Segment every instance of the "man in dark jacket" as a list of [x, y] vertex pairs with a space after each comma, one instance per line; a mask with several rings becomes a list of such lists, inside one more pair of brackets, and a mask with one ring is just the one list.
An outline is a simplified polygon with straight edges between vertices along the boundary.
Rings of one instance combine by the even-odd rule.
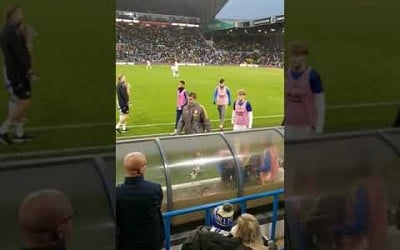
[[210, 121], [204, 106], [199, 104], [196, 100], [197, 98], [197, 94], [191, 91], [188, 98], [188, 105], [183, 107], [182, 114], [178, 123], [177, 130], [177, 135], [181, 134], [183, 130], [187, 136], [189, 134], [194, 134], [207, 132], [211, 132], [211, 128]]
[[126, 177], [124, 183], [118, 186], [116, 192], [116, 219], [118, 234], [118, 240], [119, 250], [157, 250], [161, 249], [164, 238], [164, 226], [162, 218], [161, 209], [163, 194], [160, 184], [151, 182], [144, 180], [144, 175], [147, 164], [147, 159], [141, 152], [135, 152], [127, 155], [124, 160], [124, 165]]

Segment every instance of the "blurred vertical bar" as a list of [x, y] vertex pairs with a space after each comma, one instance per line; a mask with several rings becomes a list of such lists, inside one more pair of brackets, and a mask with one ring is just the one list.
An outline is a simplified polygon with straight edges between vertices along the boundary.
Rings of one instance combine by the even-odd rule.
[[[12, 146], [0, 144], [0, 220], [3, 226], [0, 230], [0, 249], [17, 249], [23, 246], [29, 248], [40, 237], [40, 246], [47, 244], [41, 239], [50, 238], [45, 232], [36, 234], [28, 240], [21, 236], [22, 230], [17, 222], [19, 206], [22, 200], [30, 194], [43, 193], [43, 189], [54, 189], [63, 194], [71, 201], [73, 210], [79, 212], [79, 216], [73, 217], [71, 232], [63, 232], [64, 235], [72, 235], [71, 239], [55, 239], [52, 231], [52, 244], [56, 241], [73, 249], [114, 249], [115, 245], [115, 124], [115, 24], [115, 2], [106, 0], [66, 1], [38, 0], [39, 1], [4, 0], [0, 2], [0, 26], [2, 49], [0, 56], [1, 85], [0, 90], [0, 124], [3, 135], [6, 131], [13, 140]], [[23, 92], [31, 97], [32, 104], [24, 114], [18, 116], [15, 107], [23, 103], [24, 98], [19, 91], [21, 86], [29, 83], [30, 87]], [[47, 206], [54, 210], [54, 204], [42, 202], [43, 210]], [[21, 134], [21, 126], [24, 130], [22, 138], [16, 138], [17, 132]], [[6, 83], [14, 87], [8, 91], [5, 87]], [[20, 56], [15, 53], [15, 48], [19, 48]], [[3, 77], [3, 69], [7, 72], [7, 78]], [[12, 126], [7, 126], [7, 120], [13, 122]], [[37, 76], [30, 79], [31, 71]], [[21, 10], [23, 14], [18, 16], [17, 9]], [[21, 61], [31, 61], [31, 68], [27, 62]]]
[[[311, 68], [314, 73], [310, 73], [302, 83], [306, 92], [311, 94], [311, 102], [318, 103], [317, 93], [324, 93], [326, 104], [315, 108], [317, 113], [323, 109], [325, 116], [323, 129], [316, 132], [314, 126], [309, 130], [294, 130], [285, 128], [285, 247], [290, 250], [305, 249], [358, 249], [364, 247], [369, 249], [384, 250], [398, 249], [400, 245], [400, 225], [395, 218], [399, 218], [400, 191], [400, 164], [399, 153], [394, 144], [400, 145], [400, 131], [393, 128], [400, 105], [400, 71], [398, 70], [400, 34], [395, 27], [399, 27], [398, 11], [400, 2], [393, 0], [380, 1], [376, 0], [323, 1], [313, 0], [298, 1], [286, 0], [285, 5], [285, 99], [286, 104], [292, 102], [291, 86], [300, 72], [296, 72], [294, 65], [298, 62], [290, 46], [294, 42], [300, 42], [308, 46], [308, 54], [306, 58], [306, 66]], [[285, 118], [296, 112], [285, 109]], [[319, 85], [318, 74], [322, 83], [322, 89]]]

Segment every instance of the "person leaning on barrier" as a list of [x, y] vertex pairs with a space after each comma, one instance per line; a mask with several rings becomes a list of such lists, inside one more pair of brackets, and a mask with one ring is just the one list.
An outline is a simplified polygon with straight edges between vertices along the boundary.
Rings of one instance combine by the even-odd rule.
[[176, 134], [179, 135], [184, 129], [185, 134], [194, 134], [206, 132], [211, 132], [211, 128], [210, 121], [204, 106], [200, 104], [196, 101], [197, 97], [197, 93], [191, 92], [190, 91], [188, 99], [188, 105], [184, 106], [183, 111], [182, 109], [182, 114], [178, 123]]
[[22, 250], [66, 250], [66, 242], [70, 236], [72, 228], [72, 219], [75, 214], [70, 200], [61, 191], [50, 189], [45, 189], [30, 194], [24, 198], [20, 205], [18, 215], [18, 222], [22, 235], [23, 243]]
[[157, 250], [161, 249], [164, 238], [164, 226], [161, 211], [161, 207], [163, 196], [162, 188], [160, 184], [144, 180], [144, 175], [147, 165], [147, 160], [144, 154], [138, 152], [134, 152], [127, 155], [124, 160], [124, 165], [126, 177], [124, 183], [117, 186], [116, 193], [116, 221], [118, 237], [118, 250]]
[[233, 225], [233, 217], [234, 213], [233, 206], [228, 203], [221, 206], [216, 207], [213, 212], [212, 221], [212, 226], [201, 226], [191, 233], [185, 241], [182, 246], [182, 250], [245, 250], [239, 238], [234, 238], [230, 232]]
[[264, 246], [264, 242], [263, 237], [261, 233], [260, 226], [257, 220], [253, 215], [249, 214], [243, 214], [238, 217], [236, 225], [231, 230], [233, 237], [240, 239], [243, 245], [245, 250], [267, 250], [268, 248]]
[[[212, 227], [206, 226], [200, 226], [196, 231], [192, 232], [182, 245], [182, 250], [261, 250], [276, 250], [278, 246], [274, 243], [276, 242], [265, 240], [261, 233], [260, 226], [257, 220], [253, 215], [247, 214], [242, 214], [237, 220], [237, 224], [233, 227], [233, 217], [234, 213], [233, 206], [227, 202], [226, 204], [219, 206], [214, 209], [212, 220]], [[264, 244], [268, 245], [268, 249], [265, 245]]]

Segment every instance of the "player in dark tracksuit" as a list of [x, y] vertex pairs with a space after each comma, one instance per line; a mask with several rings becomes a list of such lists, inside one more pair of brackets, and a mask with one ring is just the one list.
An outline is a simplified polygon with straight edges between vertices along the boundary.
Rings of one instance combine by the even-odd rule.
[[118, 104], [120, 109], [120, 114], [119, 121], [116, 126], [116, 130], [119, 134], [121, 131], [120, 127], [122, 126], [122, 131], [126, 131], [127, 129], [127, 120], [129, 113], [129, 86], [127, 82], [126, 83], [126, 79], [125, 75], [120, 75], [118, 79], [118, 83], [116, 89], [117, 96], [118, 100]]
[[6, 77], [9, 82], [10, 89], [16, 100], [15, 108], [9, 113], [7, 119], [0, 125], [0, 143], [7, 144], [11, 144], [12, 141], [9, 137], [8, 132], [11, 125], [15, 124], [17, 128], [17, 132], [14, 141], [21, 142], [31, 139], [23, 131], [23, 125], [21, 121], [30, 105], [31, 101], [31, 80], [33, 75], [31, 61], [31, 57], [26, 37], [24, 36], [23, 27], [23, 14], [21, 9], [19, 6], [15, 6], [7, 12], [5, 25], [1, 33], [0, 42], [5, 64]]

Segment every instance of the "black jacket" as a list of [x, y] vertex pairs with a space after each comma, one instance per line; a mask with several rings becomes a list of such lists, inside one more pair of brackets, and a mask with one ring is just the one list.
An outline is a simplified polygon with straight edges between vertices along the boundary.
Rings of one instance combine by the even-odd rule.
[[224, 236], [218, 233], [210, 232], [210, 227], [205, 226], [201, 226], [194, 231], [193, 231], [185, 241], [182, 246], [181, 250], [247, 250], [248, 248], [241, 244], [240, 239], [231, 237]]
[[12, 84], [19, 84], [27, 79], [28, 73], [31, 68], [31, 58], [27, 46], [26, 41], [19, 29], [20, 24], [7, 23], [4, 27], [1, 33], [0, 40], [1, 49], [3, 54], [6, 68], [7, 76]]
[[159, 250], [162, 246], [164, 239], [164, 225], [161, 212], [161, 207], [163, 196], [161, 185], [157, 183], [153, 183], [145, 180], [141, 177], [131, 177], [129, 178], [125, 178], [125, 182], [117, 187], [116, 192], [116, 219], [118, 234], [118, 244], [120, 250]]
[[30, 247], [25, 248], [21, 248], [21, 250], [66, 250], [66, 247], [64, 246], [54, 246], [50, 247], [36, 248], [28, 248]]
[[124, 83], [120, 82], [117, 85], [116, 89], [118, 101], [118, 103], [121, 108], [126, 107], [129, 105], [129, 95], [127, 87]]

